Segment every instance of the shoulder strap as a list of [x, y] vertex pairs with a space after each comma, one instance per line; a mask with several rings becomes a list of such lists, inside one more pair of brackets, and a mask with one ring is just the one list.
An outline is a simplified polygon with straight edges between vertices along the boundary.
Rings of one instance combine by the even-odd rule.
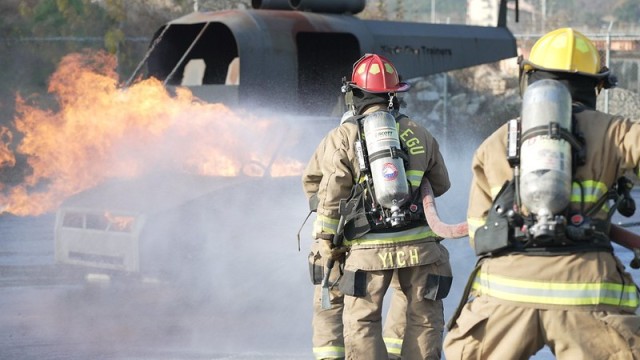
[[341, 123], [348, 123], [359, 124], [361, 119], [365, 117], [367, 115], [353, 115], [355, 116], [351, 116], [341, 121]]
[[572, 148], [572, 160], [573, 174], [575, 174], [575, 171], [578, 166], [583, 166], [586, 162], [586, 141], [584, 135], [580, 129], [574, 112], [572, 112], [572, 134], [574, 141], [578, 144], [575, 147], [573, 142], [571, 142]]
[[[341, 121], [341, 123], [351, 123], [355, 124], [359, 123], [359, 119], [360, 120], [367, 116], [367, 114], [363, 114], [359, 115], [355, 115], [348, 117]], [[408, 116], [404, 114], [397, 112], [395, 112], [391, 114], [393, 114], [396, 121], [396, 122], [404, 118], [408, 118]]]
[[396, 122], [404, 118], [408, 118], [408, 116], [404, 114], [398, 112], [397, 111], [394, 115]]

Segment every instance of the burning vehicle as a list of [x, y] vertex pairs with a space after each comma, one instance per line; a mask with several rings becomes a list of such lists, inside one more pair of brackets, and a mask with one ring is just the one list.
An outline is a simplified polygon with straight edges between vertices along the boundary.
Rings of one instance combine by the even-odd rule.
[[[251, 286], [242, 280], [253, 276], [248, 269], [262, 268], [272, 278], [293, 277], [282, 264], [296, 254], [295, 236], [308, 210], [298, 179], [321, 136], [337, 125], [344, 110], [340, 94], [341, 77], [350, 75], [352, 64], [366, 52], [385, 54], [400, 70], [406, 79], [474, 66], [516, 56], [516, 40], [506, 26], [506, 0], [501, 1], [499, 23], [494, 27], [364, 20], [354, 16], [365, 8], [365, 0], [333, 1], [320, 0], [252, 1], [252, 9], [193, 13], [169, 22], [155, 32], [147, 53], [120, 92], [112, 82], [104, 86], [122, 106], [113, 111], [113, 100], [104, 109], [129, 124], [138, 115], [146, 120], [114, 130], [119, 146], [109, 146], [109, 159], [122, 159], [134, 153], [141, 161], [120, 161], [101, 178], [93, 178], [63, 200], [57, 208], [55, 227], [55, 262], [102, 274], [120, 274], [163, 281], [196, 281], [204, 283], [202, 288], [227, 281], [251, 294]], [[105, 164], [85, 163], [88, 174]], [[102, 102], [86, 98], [78, 107]], [[86, 120], [100, 113], [93, 110], [82, 117]], [[229, 267], [233, 268], [235, 279], [228, 279]]]

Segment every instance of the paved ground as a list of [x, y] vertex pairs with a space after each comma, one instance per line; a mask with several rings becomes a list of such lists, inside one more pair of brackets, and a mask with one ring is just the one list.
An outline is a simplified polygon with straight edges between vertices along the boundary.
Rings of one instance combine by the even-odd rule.
[[85, 274], [67, 268], [62, 268], [53, 264], [53, 217], [23, 218], [0, 216], [0, 333], [0, 359], [36, 359], [159, 359], [311, 359], [307, 344], [308, 334], [301, 330], [309, 327], [308, 313], [303, 311], [299, 320], [294, 313], [287, 318], [276, 313], [260, 313], [249, 308], [241, 313], [230, 306], [228, 312], [218, 304], [206, 302], [195, 302], [181, 289], [159, 284], [148, 284], [121, 278], [106, 282], [99, 279], [87, 282]]
[[[186, 289], [124, 278], [115, 278], [107, 282], [98, 277], [87, 279], [86, 274], [53, 263], [53, 215], [29, 218], [0, 216], [0, 339], [0, 359], [35, 359], [116, 359], [120, 360], [155, 359], [195, 360], [206, 359], [311, 360], [310, 345], [310, 303], [311, 287], [304, 273], [299, 278], [289, 274], [304, 271], [306, 255], [293, 251], [302, 261], [292, 268], [276, 263], [279, 270], [271, 278], [265, 274], [275, 272], [269, 269], [252, 269], [252, 273], [268, 282], [265, 288], [252, 285], [216, 288], [219, 296], [205, 300], [191, 297]], [[451, 293], [445, 304], [447, 319], [455, 308], [468, 273], [473, 263], [473, 257], [465, 239], [447, 243], [457, 276]], [[275, 307], [270, 291], [286, 293], [290, 296], [286, 302]], [[615, 251], [626, 265], [631, 259], [631, 252], [620, 248]], [[543, 349], [534, 359], [554, 359], [547, 349]], [[616, 217], [616, 221], [626, 223], [640, 221], [640, 214], [629, 219]], [[636, 280], [640, 283], [640, 270], [631, 270]]]

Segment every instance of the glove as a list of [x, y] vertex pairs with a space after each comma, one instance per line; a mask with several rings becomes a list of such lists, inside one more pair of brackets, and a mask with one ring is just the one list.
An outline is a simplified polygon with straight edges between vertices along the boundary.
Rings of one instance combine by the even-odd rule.
[[342, 261], [344, 258], [346, 251], [347, 253], [347, 248], [343, 246], [337, 246], [339, 247], [334, 246], [331, 240], [319, 239], [320, 245], [320, 253], [323, 258], [327, 259], [331, 259], [335, 261]]

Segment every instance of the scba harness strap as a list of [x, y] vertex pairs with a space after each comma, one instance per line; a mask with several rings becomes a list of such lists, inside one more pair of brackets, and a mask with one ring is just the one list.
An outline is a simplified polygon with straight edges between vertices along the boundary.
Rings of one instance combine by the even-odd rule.
[[609, 228], [609, 221], [593, 219], [585, 215], [582, 222], [578, 224], [566, 224], [555, 229], [555, 237], [533, 238], [526, 230], [529, 224], [534, 223], [533, 217], [520, 217], [515, 210], [515, 183], [513, 179], [504, 184], [493, 203], [488, 215], [485, 225], [477, 229], [474, 238], [474, 249], [477, 256], [497, 256], [513, 252], [526, 253], [533, 255], [555, 255], [595, 250], [599, 249], [609, 251], [613, 250], [608, 236]]
[[[345, 216], [344, 237], [349, 240], [357, 239], [371, 232], [379, 233], [394, 232], [426, 225], [426, 221], [420, 197], [419, 191], [411, 191], [411, 199], [401, 206], [403, 217], [401, 225], [392, 226], [387, 220], [385, 210], [380, 205], [375, 203], [375, 189], [370, 172], [371, 170], [369, 164], [374, 160], [386, 157], [401, 158], [406, 169], [409, 159], [404, 143], [400, 141], [400, 149], [394, 147], [378, 151], [369, 155], [363, 137], [364, 132], [362, 122], [367, 115], [357, 115], [346, 119], [342, 122], [355, 123], [358, 127], [358, 142], [356, 150], [360, 164], [361, 177], [353, 187], [349, 198], [341, 204], [340, 213]], [[391, 113], [397, 121], [408, 116], [394, 111]]]
[[[561, 214], [556, 215], [557, 220], [546, 225], [544, 236], [533, 236], [530, 231], [538, 221], [534, 215], [524, 215], [520, 213], [521, 206], [519, 196], [518, 172], [514, 171], [514, 178], [504, 184], [491, 206], [484, 226], [477, 229], [474, 238], [474, 249], [477, 256], [496, 256], [512, 252], [528, 253], [534, 255], [550, 255], [599, 250], [613, 251], [608, 234], [611, 215], [628, 196], [615, 189], [610, 190], [601, 197], [588, 212], [569, 213], [569, 207]], [[571, 132], [558, 126], [557, 123], [531, 128], [520, 137], [520, 125], [515, 133], [509, 132], [509, 144], [515, 142], [519, 144], [535, 136], [546, 135], [552, 138], [565, 140], [570, 142], [573, 161], [572, 172], [574, 179], [577, 166], [583, 165], [586, 161], [585, 140], [578, 128], [574, 113], [583, 109], [575, 106], [572, 113], [572, 128]], [[592, 217], [605, 205], [608, 200], [613, 200], [614, 204], [607, 220], [599, 220]], [[510, 165], [515, 169], [519, 164], [519, 151], [510, 150], [508, 157]], [[581, 184], [573, 180], [571, 184]], [[617, 187], [624, 186], [618, 183]]]
[[[573, 150], [573, 160], [574, 167], [579, 166], [584, 164], [586, 156], [584, 146], [585, 141], [581, 133], [577, 131], [573, 133], [561, 127], [556, 123], [553, 122], [548, 124], [548, 126], [539, 126], [530, 129], [522, 135], [521, 142], [523, 142], [531, 138], [542, 135], [546, 135], [552, 139], [562, 139], [568, 141]], [[572, 117], [572, 128], [576, 129], [577, 125], [574, 117]]]

